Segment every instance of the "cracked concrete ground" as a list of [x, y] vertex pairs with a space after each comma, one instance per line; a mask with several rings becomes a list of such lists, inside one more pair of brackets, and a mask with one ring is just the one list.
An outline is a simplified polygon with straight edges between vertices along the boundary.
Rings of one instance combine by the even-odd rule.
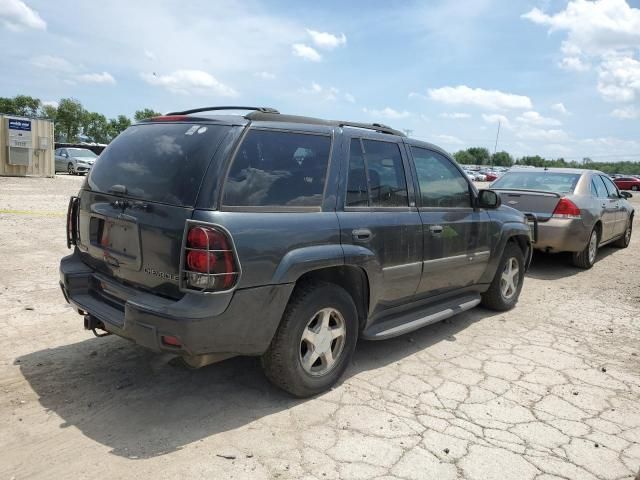
[[[82, 320], [64, 301], [58, 287], [57, 262], [65, 254], [64, 217], [68, 195], [75, 193], [83, 179], [59, 175], [56, 179], [0, 179], [0, 331], [3, 335], [0, 365], [0, 478], [127, 478], [342, 479], [512, 479], [535, 480], [568, 479], [632, 479], [640, 467], [640, 228], [626, 250], [604, 247], [593, 270], [583, 272], [570, 266], [566, 256], [536, 255], [517, 308], [504, 314], [479, 309], [387, 342], [361, 342], [343, 382], [330, 392], [310, 400], [294, 400], [267, 384], [256, 359], [237, 358], [193, 372], [167, 365], [166, 360], [116, 337], [97, 339], [82, 329]], [[640, 208], [640, 195], [631, 200]]]

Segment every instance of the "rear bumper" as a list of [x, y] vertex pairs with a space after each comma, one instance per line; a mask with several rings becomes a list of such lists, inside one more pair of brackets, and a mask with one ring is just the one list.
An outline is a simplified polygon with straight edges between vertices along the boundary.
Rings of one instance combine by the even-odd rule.
[[591, 231], [584, 223], [582, 219], [568, 219], [552, 218], [544, 222], [538, 222], [538, 237], [534, 247], [535, 249], [553, 252], [578, 252], [583, 250], [587, 244]]
[[[183, 355], [198, 355], [216, 353], [225, 353], [243, 355], [259, 355], [266, 351], [278, 326], [294, 285], [290, 284], [272, 285], [234, 291], [226, 294], [203, 295], [189, 293], [179, 300], [172, 300], [145, 292], [119, 283], [94, 271], [80, 260], [79, 255], [75, 253], [60, 260], [60, 284], [66, 300], [78, 309], [94, 317], [103, 323], [106, 330], [157, 352], [170, 352]], [[178, 339], [181, 347], [166, 345], [161, 342], [161, 336], [172, 336]]]

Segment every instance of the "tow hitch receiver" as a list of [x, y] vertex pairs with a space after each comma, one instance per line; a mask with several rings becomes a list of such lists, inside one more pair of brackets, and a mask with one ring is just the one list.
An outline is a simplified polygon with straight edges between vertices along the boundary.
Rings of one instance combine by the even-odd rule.
[[[110, 335], [111, 333], [105, 330], [103, 322], [97, 319], [90, 314], [86, 314], [84, 317], [84, 328], [93, 332], [96, 337], [102, 337]], [[99, 329], [104, 331], [104, 333], [98, 333], [95, 329]]]

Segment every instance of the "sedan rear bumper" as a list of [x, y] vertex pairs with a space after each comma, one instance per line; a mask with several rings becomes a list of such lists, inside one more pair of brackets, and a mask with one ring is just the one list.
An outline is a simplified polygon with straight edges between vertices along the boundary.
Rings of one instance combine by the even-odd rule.
[[552, 218], [546, 221], [538, 223], [538, 236], [534, 249], [552, 252], [578, 252], [583, 250], [587, 245], [591, 232], [591, 228], [586, 225], [582, 219]]

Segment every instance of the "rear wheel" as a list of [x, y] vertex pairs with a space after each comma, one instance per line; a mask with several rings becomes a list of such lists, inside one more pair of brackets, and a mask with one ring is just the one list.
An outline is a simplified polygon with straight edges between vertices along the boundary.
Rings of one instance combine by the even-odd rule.
[[504, 311], [509, 310], [514, 307], [518, 300], [524, 278], [524, 256], [522, 251], [516, 244], [509, 242], [506, 246], [499, 264], [494, 278], [488, 290], [482, 294], [482, 305], [493, 310]]
[[297, 397], [308, 397], [325, 391], [337, 382], [347, 367], [356, 344], [358, 325], [356, 308], [352, 298], [345, 290], [331, 283], [322, 282], [304, 285], [296, 289], [286, 309], [279, 327], [269, 348], [262, 358], [262, 367], [267, 377], [273, 384]]
[[67, 167], [69, 168], [67, 170], [69, 175], [76, 175], [75, 167], [74, 167], [73, 163], [69, 162]]
[[631, 236], [632, 235], [633, 217], [629, 217], [624, 234], [613, 244], [615, 247], [622, 248], [627, 248], [630, 242]]
[[572, 261], [575, 266], [584, 269], [590, 269], [594, 265], [598, 250], [599, 238], [598, 230], [594, 228], [591, 233], [586, 247], [582, 251], [573, 253]]

